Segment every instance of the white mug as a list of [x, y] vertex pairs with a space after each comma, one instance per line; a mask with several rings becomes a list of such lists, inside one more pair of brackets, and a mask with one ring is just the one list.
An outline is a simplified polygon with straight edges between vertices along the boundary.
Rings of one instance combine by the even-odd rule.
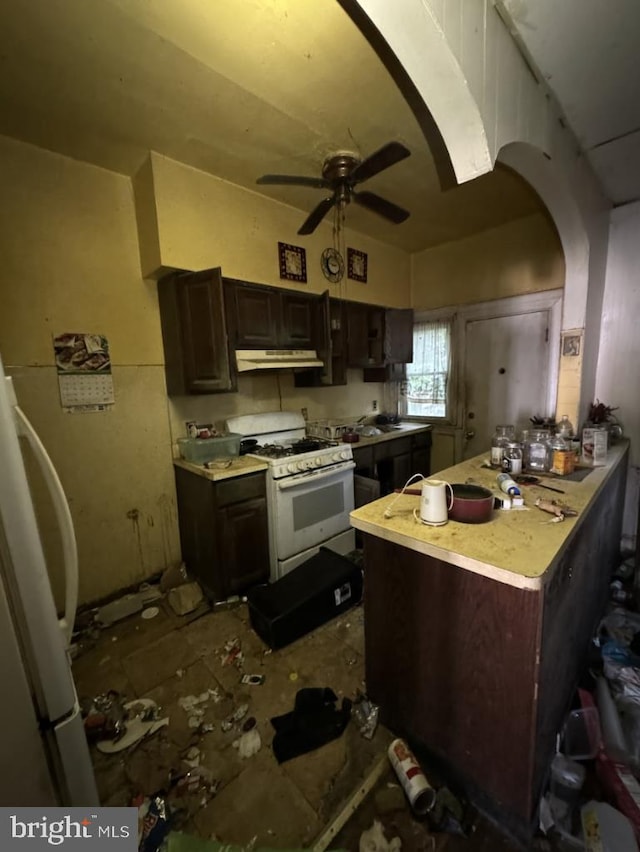
[[[451, 508], [453, 504], [453, 491], [451, 485], [444, 481], [432, 479], [427, 479], [422, 481], [422, 490], [420, 506], [420, 521], [425, 524], [434, 526], [445, 525], [448, 521], [448, 512]], [[447, 501], [447, 487], [451, 495], [449, 501]]]

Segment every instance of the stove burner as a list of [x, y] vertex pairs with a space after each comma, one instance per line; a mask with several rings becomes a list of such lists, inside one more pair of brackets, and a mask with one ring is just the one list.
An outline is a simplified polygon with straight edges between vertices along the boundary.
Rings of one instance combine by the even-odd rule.
[[304, 453], [317, 451], [323, 449], [336, 446], [338, 442], [316, 438], [309, 438], [308, 436], [288, 444], [271, 444], [259, 445], [251, 448], [249, 452], [254, 455], [275, 459], [287, 457]]

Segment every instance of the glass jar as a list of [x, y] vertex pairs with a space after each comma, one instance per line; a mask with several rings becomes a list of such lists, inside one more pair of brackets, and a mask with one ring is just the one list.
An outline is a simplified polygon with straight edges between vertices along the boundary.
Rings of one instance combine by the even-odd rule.
[[550, 441], [550, 472], [562, 476], [573, 472], [575, 465], [575, 454], [571, 447], [570, 441], [566, 440], [558, 434]]
[[513, 425], [497, 425], [491, 444], [491, 466], [497, 469], [502, 469], [504, 451], [508, 443], [513, 441], [515, 437], [515, 429]]
[[533, 471], [544, 472], [549, 470], [549, 444], [550, 434], [548, 430], [530, 430], [527, 446], [527, 469]]
[[521, 445], [517, 442], [509, 442], [506, 447], [503, 454], [502, 467], [503, 471], [513, 475], [521, 474], [523, 467], [523, 453]]

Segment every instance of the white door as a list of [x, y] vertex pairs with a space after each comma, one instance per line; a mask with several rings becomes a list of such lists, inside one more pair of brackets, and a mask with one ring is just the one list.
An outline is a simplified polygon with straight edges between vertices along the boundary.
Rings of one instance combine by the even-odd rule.
[[530, 426], [530, 417], [534, 415], [551, 416], [555, 412], [546, 410], [548, 403], [549, 369], [549, 343], [550, 311], [542, 310], [534, 312], [467, 321], [465, 328], [464, 382], [465, 386], [465, 425], [463, 457], [469, 458], [489, 450], [491, 439], [497, 424], [514, 424], [517, 431]]

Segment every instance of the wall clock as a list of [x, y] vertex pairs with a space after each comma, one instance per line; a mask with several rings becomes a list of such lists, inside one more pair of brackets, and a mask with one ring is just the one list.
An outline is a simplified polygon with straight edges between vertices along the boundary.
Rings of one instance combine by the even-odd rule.
[[336, 249], [332, 248], [327, 248], [322, 252], [321, 259], [321, 266], [323, 274], [330, 282], [335, 283], [339, 282], [342, 278], [344, 273], [344, 262], [342, 257]]

